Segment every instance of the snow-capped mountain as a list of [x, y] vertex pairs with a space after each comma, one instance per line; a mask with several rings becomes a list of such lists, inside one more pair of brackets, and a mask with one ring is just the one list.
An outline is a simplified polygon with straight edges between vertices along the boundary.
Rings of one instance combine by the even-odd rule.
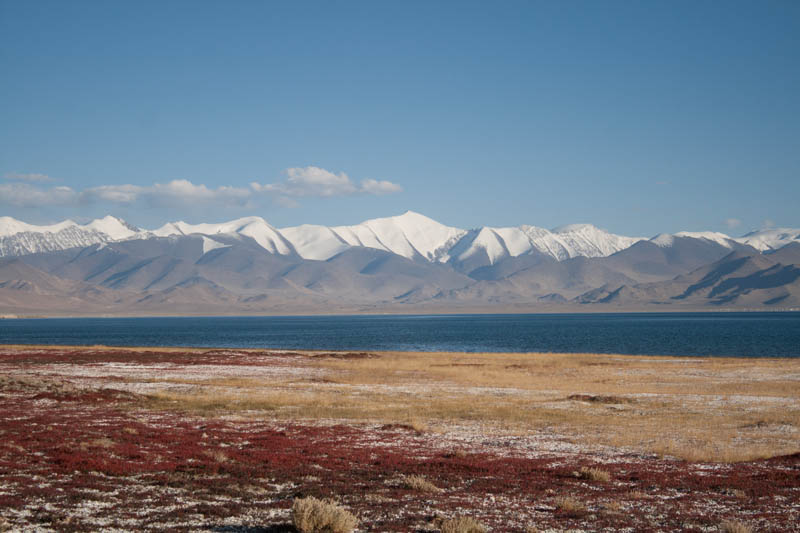
[[281, 234], [278, 230], [269, 224], [261, 217], [246, 217], [223, 223], [215, 224], [189, 224], [181, 221], [167, 224], [151, 232], [153, 236], [162, 237], [176, 235], [189, 235], [193, 234], [208, 235], [218, 235], [223, 234], [244, 236], [252, 238], [263, 248], [272, 253], [283, 255], [289, 255], [293, 253], [293, 247]]
[[[278, 229], [257, 215], [220, 223], [189, 224], [181, 221], [168, 223], [155, 230], [141, 230], [111, 215], [82, 225], [69, 220], [48, 226], [36, 226], [7, 217], [0, 217], [0, 256], [15, 256], [66, 249], [123, 240], [192, 235], [205, 236], [204, 249], [209, 251], [223, 246], [213, 238], [222, 235], [239, 239], [248, 238], [270, 253], [283, 256], [298, 256], [303, 259], [325, 261], [351, 248], [366, 248], [384, 251], [415, 261], [466, 265], [470, 268], [496, 264], [508, 258], [539, 254], [563, 261], [577, 257], [597, 258], [609, 256], [623, 250], [644, 239], [613, 234], [589, 224], [572, 224], [550, 230], [530, 225], [515, 227], [484, 227], [468, 230], [447, 226], [416, 212], [408, 211], [402, 215], [368, 220], [359, 224], [347, 226], [304, 225]], [[672, 247], [677, 239], [713, 243], [732, 250], [747, 244], [761, 251], [775, 250], [791, 242], [800, 242], [800, 230], [781, 228], [751, 232], [737, 239], [717, 232], [681, 232], [673, 234], [660, 234], [648, 240], [662, 248]]]
[[409, 259], [420, 258], [434, 262], [445, 262], [449, 258], [447, 253], [467, 232], [461, 229], [446, 226], [418, 213], [409, 211], [402, 215], [368, 220], [358, 225], [330, 227], [307, 225], [282, 229], [281, 233], [292, 243], [301, 257], [308, 259], [325, 260], [350, 247], [364, 247], [387, 251]]
[[485, 227], [477, 231], [472, 241], [468, 243], [462, 243], [456, 256], [459, 261], [465, 261], [484, 253], [490, 264], [494, 264], [507, 257], [513, 257], [536, 252], [550, 256], [560, 261], [574, 257], [604, 257], [624, 249], [643, 239], [615, 235], [588, 224], [576, 224], [557, 228], [553, 230], [527, 225], [516, 227], [497, 228]]
[[741, 243], [749, 245], [761, 251], [776, 250], [783, 247], [792, 242], [800, 242], [800, 229], [782, 228], [773, 228], [771, 229], [765, 229], [751, 232], [736, 240]]
[[661, 233], [649, 240], [659, 246], [665, 248], [673, 246], [676, 238], [686, 238], [697, 239], [718, 244], [726, 248], [733, 249], [739, 241], [725, 234], [718, 232], [688, 232], [684, 231], [673, 234], [669, 234]]
[[61, 250], [117, 240], [133, 238], [141, 234], [140, 230], [113, 216], [107, 216], [84, 225], [80, 225], [70, 220], [51, 225], [39, 226], [25, 223], [9, 217], [0, 217], [0, 256], [17, 256], [35, 253]]
[[330, 227], [308, 225], [282, 229], [281, 233], [292, 243], [302, 258], [325, 260], [350, 247], [365, 247], [388, 251], [410, 259], [419, 258], [434, 262], [464, 261], [478, 254], [485, 254], [491, 265], [507, 257], [514, 257], [535, 251], [561, 260], [576, 256], [597, 257], [606, 256], [626, 248], [641, 239], [614, 235], [587, 224], [565, 226], [552, 231], [531, 226], [504, 228], [492, 228], [486, 227], [471, 231], [447, 226], [418, 213], [409, 210], [404, 215], [370, 220], [357, 225]]
[[0, 314], [94, 313], [217, 313], [356, 312], [383, 309], [432, 309], [482, 312], [487, 309], [534, 309], [551, 306], [561, 311], [591, 306], [622, 305], [664, 309], [735, 307], [792, 308], [800, 304], [800, 230], [766, 230], [735, 238], [712, 232], [682, 232], [641, 239], [616, 235], [588, 224], [569, 225], [550, 230], [533, 226], [476, 228], [468, 230], [447, 226], [413, 211], [397, 216], [373, 219], [357, 225], [332, 227], [309, 225], [278, 229], [256, 216], [215, 224], [170, 223], [151, 231], [135, 228], [111, 216], [81, 225], [71, 221], [38, 227], [6, 217], [0, 218], [0, 255], [13, 256], [0, 259]]
[[676, 237], [685, 237], [713, 242], [726, 248], [733, 249], [740, 245], [748, 245], [762, 252], [779, 249], [793, 242], [800, 242], [800, 229], [782, 228], [774, 228], [754, 231], [741, 237], [735, 238], [720, 232], [680, 232], [673, 234], [659, 234], [649, 240], [660, 247], [668, 247], [672, 246]]

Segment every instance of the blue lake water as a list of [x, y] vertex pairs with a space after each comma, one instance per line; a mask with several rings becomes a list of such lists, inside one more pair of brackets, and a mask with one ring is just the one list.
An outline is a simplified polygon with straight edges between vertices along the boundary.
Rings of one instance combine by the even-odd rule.
[[800, 357], [800, 312], [780, 313], [698, 313], [453, 315], [257, 317], [84, 318], [0, 320], [0, 344], [37, 344], [143, 346], [183, 346], [294, 349], [508, 352], [584, 352], [659, 355], [739, 356], [750, 357]]

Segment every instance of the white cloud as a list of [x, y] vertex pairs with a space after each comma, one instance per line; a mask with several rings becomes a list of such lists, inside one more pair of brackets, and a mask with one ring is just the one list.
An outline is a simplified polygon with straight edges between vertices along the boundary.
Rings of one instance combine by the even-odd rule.
[[36, 173], [7, 173], [4, 175], [4, 179], [9, 180], [29, 182], [38, 182], [38, 183], [55, 181], [54, 179], [44, 174]]
[[100, 200], [123, 204], [129, 204], [133, 203], [138, 199], [144, 188], [139, 186], [127, 184], [121, 185], [107, 185], [90, 188], [82, 192], [82, 196], [86, 201]]
[[132, 204], [139, 200], [143, 200], [152, 205], [167, 207], [184, 204], [211, 203], [220, 203], [224, 205], [245, 205], [253, 193], [245, 188], [222, 186], [215, 189], [210, 188], [203, 184], [195, 184], [186, 179], [171, 181], [167, 183], [157, 183], [151, 186], [145, 187], [129, 184], [100, 186], [87, 189], [81, 194], [82, 198], [87, 201], [94, 201], [98, 200], [123, 204]]
[[258, 193], [274, 194], [273, 201], [284, 207], [299, 207], [296, 198], [313, 196], [320, 197], [349, 196], [362, 194], [381, 195], [396, 193], [403, 190], [399, 185], [385, 180], [366, 179], [358, 183], [353, 182], [344, 172], [334, 173], [318, 167], [292, 167], [286, 170], [287, 179], [282, 182], [266, 184], [251, 183], [249, 187], [222, 186], [213, 188], [183, 179], [143, 186], [131, 184], [101, 185], [77, 191], [65, 186], [47, 187], [41, 184], [51, 179], [44, 175], [24, 174], [7, 174], [5, 178], [16, 180], [6, 183], [0, 183], [0, 205], [24, 207], [53, 206], [77, 206], [100, 203], [162, 207], [213, 205], [228, 207], [250, 206]]
[[319, 167], [309, 166], [305, 167], [294, 167], [286, 170], [287, 178], [284, 182], [265, 184], [251, 183], [251, 187], [255, 192], [275, 193], [285, 197], [293, 197], [314, 196], [321, 197], [344, 196], [360, 194], [383, 195], [402, 191], [402, 187], [397, 184], [384, 180], [366, 179], [357, 184], [350, 179], [348, 175], [343, 172], [335, 173]]
[[149, 201], [158, 204], [163, 202], [178, 201], [188, 203], [202, 202], [207, 203], [221, 203], [227, 205], [245, 205], [253, 193], [249, 189], [227, 186], [223, 186], [213, 189], [203, 184], [196, 185], [188, 180], [174, 180], [164, 184], [156, 184], [145, 191]]
[[32, 207], [62, 205], [71, 205], [75, 203], [78, 196], [76, 192], [69, 187], [62, 186], [47, 188], [41, 188], [27, 183], [21, 182], [19, 183], [8, 183], [0, 184], [0, 204], [5, 205], [21, 207]]
[[363, 192], [376, 195], [383, 195], [401, 192], [403, 190], [400, 185], [384, 180], [365, 179], [361, 183], [361, 188]]
[[741, 225], [741, 220], [740, 220], [736, 218], [729, 218], [724, 221], [724, 223], [729, 229], [733, 229]]

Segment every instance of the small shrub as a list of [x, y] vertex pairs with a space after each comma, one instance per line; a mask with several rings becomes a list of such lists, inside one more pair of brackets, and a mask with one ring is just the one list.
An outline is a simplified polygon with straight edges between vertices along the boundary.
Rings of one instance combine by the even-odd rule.
[[578, 473], [577, 472], [579, 478], [593, 481], [606, 482], [610, 481], [611, 477], [609, 472], [598, 468], [594, 468], [582, 467]]
[[402, 484], [404, 488], [425, 492], [439, 492], [441, 489], [420, 475], [402, 476]]
[[443, 521], [440, 527], [441, 533], [486, 533], [487, 529], [483, 524], [472, 518], [467, 516], [459, 516]]
[[358, 524], [357, 518], [351, 513], [330, 500], [322, 500], [312, 497], [295, 499], [292, 508], [292, 518], [295, 528], [301, 533], [351, 533]]
[[573, 498], [568, 496], [563, 496], [565, 497], [560, 497], [555, 500], [555, 505], [557, 509], [567, 513], [575, 514], [585, 512], [586, 508], [585, 504]]
[[215, 461], [219, 463], [223, 463], [228, 462], [229, 458], [223, 451], [219, 450], [207, 450], [202, 453], [211, 458]]
[[748, 525], [744, 523], [737, 521], [730, 520], [726, 520], [720, 524], [719, 528], [722, 533], [752, 533], [753, 529]]
[[622, 505], [617, 501], [609, 501], [604, 504], [603, 507], [607, 512], [616, 514], [622, 511]]

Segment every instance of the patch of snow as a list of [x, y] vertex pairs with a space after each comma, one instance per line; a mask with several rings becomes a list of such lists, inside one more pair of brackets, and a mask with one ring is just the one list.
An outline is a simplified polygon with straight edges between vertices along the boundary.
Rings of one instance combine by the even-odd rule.
[[216, 241], [205, 236], [202, 236], [203, 255], [215, 249], [222, 248], [230, 247], [230, 245], [226, 245], [222, 243]]
[[772, 228], [751, 232], [741, 237], [733, 240], [737, 242], [751, 246], [760, 251], [776, 250], [792, 242], [800, 242], [800, 229], [784, 228]]

